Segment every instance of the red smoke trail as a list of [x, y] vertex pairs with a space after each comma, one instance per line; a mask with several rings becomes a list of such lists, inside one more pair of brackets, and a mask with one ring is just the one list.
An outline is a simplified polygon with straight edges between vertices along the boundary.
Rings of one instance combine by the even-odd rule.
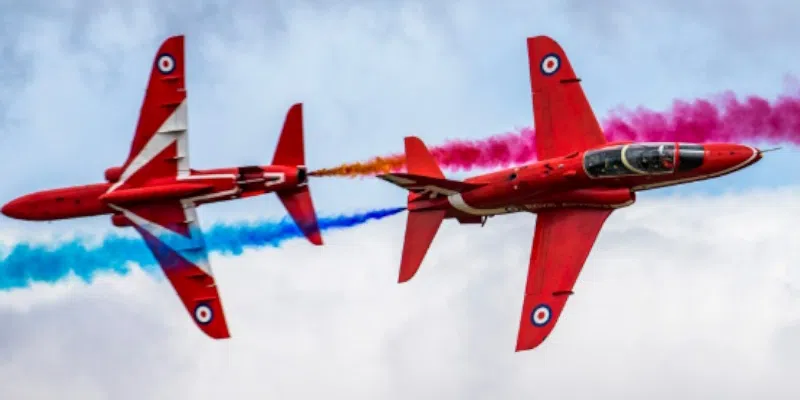
[[800, 96], [780, 96], [773, 102], [753, 95], [741, 101], [732, 93], [726, 93], [715, 101], [705, 100], [696, 100], [692, 102], [676, 101], [669, 112], [660, 113], [642, 108], [612, 112], [612, 118], [603, 125], [607, 137], [612, 137], [617, 140], [654, 141], [676, 141], [702, 143], [707, 142], [755, 142], [800, 144]]
[[[603, 125], [605, 136], [611, 141], [631, 140], [636, 141], [675, 141], [699, 143], [712, 142], [726, 142], [779, 144], [783, 143], [800, 145], [800, 95], [784, 95], [771, 102], [763, 98], [752, 95], [740, 101], [733, 93], [726, 93], [713, 100], [675, 101], [670, 111], [658, 112], [642, 108], [632, 110], [620, 109], [611, 113], [611, 117]], [[534, 161], [536, 157], [533, 138], [535, 133], [532, 128], [524, 128], [515, 133], [506, 133], [475, 141], [453, 140], [430, 149], [442, 168], [452, 170], [466, 170], [476, 168], [494, 168]], [[365, 176], [402, 169], [404, 165], [404, 158], [401, 154], [372, 159], [366, 162], [344, 164], [334, 168], [315, 171], [311, 174], [318, 176]]]

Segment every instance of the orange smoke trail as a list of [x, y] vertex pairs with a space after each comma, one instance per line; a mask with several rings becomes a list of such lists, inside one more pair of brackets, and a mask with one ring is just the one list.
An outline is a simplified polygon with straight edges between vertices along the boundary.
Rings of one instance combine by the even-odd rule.
[[[467, 170], [477, 167], [489, 168], [507, 166], [511, 164], [528, 162], [535, 159], [534, 138], [534, 131], [529, 128], [523, 128], [515, 132], [494, 135], [488, 138], [477, 140], [449, 140], [440, 145], [430, 148], [431, 153], [442, 168], [450, 170]], [[405, 156], [401, 154], [373, 158], [365, 162], [346, 163], [335, 167], [313, 171], [308, 175], [317, 176], [334, 176], [355, 178], [360, 177], [372, 176], [383, 173], [402, 171], [405, 166]]]
[[393, 155], [386, 157], [377, 157], [364, 162], [346, 163], [335, 167], [322, 169], [310, 172], [309, 175], [322, 177], [325, 176], [340, 176], [351, 177], [368, 176], [400, 170], [405, 166], [405, 155]]

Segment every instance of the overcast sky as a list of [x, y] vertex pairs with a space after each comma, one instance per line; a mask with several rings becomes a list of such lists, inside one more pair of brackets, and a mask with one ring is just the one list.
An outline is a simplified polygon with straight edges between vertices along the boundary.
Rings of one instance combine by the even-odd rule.
[[[798, 398], [800, 361], [800, 172], [797, 147], [769, 155], [746, 171], [718, 179], [640, 196], [637, 204], [611, 215], [552, 336], [538, 350], [513, 353], [535, 218], [523, 215], [494, 218], [482, 229], [445, 222], [415, 280], [396, 285], [405, 214], [359, 228], [325, 235], [326, 245], [318, 249], [298, 240], [283, 247], [212, 259], [233, 339], [214, 343], [195, 328], [166, 281], [141, 274], [104, 277], [89, 286], [73, 282], [0, 294], [0, 398], [134, 399], [205, 398], [451, 398], [455, 399], [542, 398]], [[727, 91], [773, 98], [784, 91], [787, 77], [800, 75], [798, 46], [800, 9], [793, 1], [672, 1], [658, 5], [619, 0], [594, 4], [575, 1], [339, 1], [337, 7], [321, 1], [238, 2], [233, 7], [218, 1], [119, 1], [115, 7], [67, 1], [0, 2], [0, 168], [7, 171], [0, 193], [2, 203], [30, 190], [100, 181], [105, 168], [121, 164], [127, 155], [150, 64], [160, 42], [169, 35], [186, 33], [191, 165], [197, 169], [269, 162], [288, 106], [297, 101], [305, 102], [307, 161], [313, 169], [402, 150], [402, 137], [414, 133], [433, 146], [450, 138], [480, 138], [532, 124], [525, 37], [545, 33], [563, 45], [600, 120], [618, 106], [664, 109], [675, 99], [693, 99]], [[382, 181], [332, 179], [312, 182], [313, 197], [322, 215], [403, 204], [405, 194]], [[201, 208], [201, 222], [283, 216], [285, 212], [272, 195]], [[108, 229], [108, 217], [45, 224], [2, 219], [0, 238], [12, 244], [35, 230], [57, 235]]]

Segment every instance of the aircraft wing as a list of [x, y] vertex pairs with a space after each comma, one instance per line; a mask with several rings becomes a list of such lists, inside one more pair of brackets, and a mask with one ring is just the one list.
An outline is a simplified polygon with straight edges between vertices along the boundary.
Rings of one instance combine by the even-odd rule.
[[110, 205], [129, 219], [136, 230], [140, 233], [192, 318], [200, 329], [209, 336], [216, 339], [221, 339], [230, 337], [220, 298], [210, 265], [206, 244], [198, 222], [195, 206], [189, 201], [185, 200], [151, 204], [126, 208]]
[[607, 209], [561, 209], [538, 212], [519, 330], [516, 351], [530, 350], [541, 344], [553, 329], [560, 315], [600, 231], [605, 221], [613, 210]]
[[558, 157], [604, 144], [606, 140], [578, 79], [564, 51], [558, 43], [546, 36], [529, 37], [527, 41], [535, 127], [535, 143], [538, 159], [544, 159]]
[[140, 111], [139, 118], [128, 158], [123, 165], [120, 179], [110, 188], [110, 192], [124, 185], [137, 186], [150, 179], [160, 177], [189, 175], [188, 143], [187, 134], [187, 96], [185, 84], [184, 45], [184, 35], [169, 37], [161, 45], [154, 59], [146, 91]]

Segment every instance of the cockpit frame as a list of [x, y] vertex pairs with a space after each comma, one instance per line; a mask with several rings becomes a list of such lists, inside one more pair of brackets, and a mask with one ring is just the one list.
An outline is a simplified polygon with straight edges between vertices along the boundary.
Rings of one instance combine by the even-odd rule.
[[583, 167], [586, 174], [592, 179], [615, 178], [630, 176], [649, 176], [670, 174], [675, 172], [678, 162], [679, 144], [672, 142], [665, 143], [634, 143], [614, 146], [588, 151], [583, 156]]

